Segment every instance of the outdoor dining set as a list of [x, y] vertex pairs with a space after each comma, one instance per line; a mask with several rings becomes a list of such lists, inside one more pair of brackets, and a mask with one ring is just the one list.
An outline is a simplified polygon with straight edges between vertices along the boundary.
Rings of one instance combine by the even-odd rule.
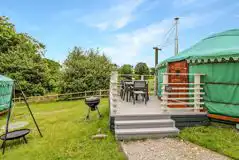
[[134, 101], [139, 100], [139, 96], [143, 98], [141, 98], [144, 103], [147, 104], [148, 99], [149, 101], [148, 88], [148, 82], [144, 80], [121, 80], [120, 85], [120, 95], [121, 99], [127, 102], [131, 102], [131, 99], [134, 105], [135, 103], [136, 102]]

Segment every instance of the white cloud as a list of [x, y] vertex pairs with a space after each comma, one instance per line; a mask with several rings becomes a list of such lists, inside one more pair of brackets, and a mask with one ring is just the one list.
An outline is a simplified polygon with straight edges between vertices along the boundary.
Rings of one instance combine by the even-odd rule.
[[[137, 9], [144, 1], [145, 0], [129, 0], [125, 1], [120, 1], [122, 2], [113, 6], [108, 9], [102, 10], [98, 13], [94, 13], [83, 18], [78, 19], [79, 22], [82, 22], [87, 24], [93, 27], [95, 27], [101, 30], [111, 29], [116, 30], [125, 27], [127, 24], [135, 19], [135, 17], [134, 13]], [[93, 22], [92, 23], [92, 18], [95, 21]]]
[[[121, 65], [127, 63], [134, 65], [136, 62], [143, 61], [152, 66], [153, 66], [154, 60], [153, 55], [153, 51], [152, 47], [159, 44], [163, 43], [165, 34], [168, 30], [172, 26], [173, 18], [168, 18], [156, 23], [153, 23], [143, 28], [138, 29], [132, 32], [118, 34], [114, 35], [113, 40], [113, 44], [102, 49], [104, 52], [111, 57], [113, 62]], [[212, 17], [216, 15], [214, 14], [210, 16], [201, 14], [190, 14], [192, 15], [181, 17], [180, 20], [180, 30], [184, 30], [199, 27], [203, 25], [207, 25], [209, 20], [207, 19]], [[164, 50], [164, 55], [159, 55], [161, 60], [165, 58], [169, 57], [173, 55], [172, 48], [167, 48], [167, 51]]]
[[201, 14], [197, 13], [193, 13], [187, 16], [181, 16], [179, 22], [180, 23], [179, 28], [187, 29], [203, 26], [213, 23], [216, 20], [222, 15], [224, 14], [224, 11], [212, 11], [209, 13], [203, 13]]
[[114, 41], [114, 42], [111, 46], [103, 48], [103, 51], [112, 58], [113, 62], [117, 63], [118, 64], [130, 63], [130, 64], [134, 62], [134, 60], [138, 58], [136, 57], [141, 54], [145, 47], [149, 47], [152, 50], [153, 45], [155, 45], [160, 42], [161, 37], [162, 37], [171, 24], [171, 20], [167, 20], [167, 19], [160, 22], [149, 25], [147, 27], [138, 29], [130, 33], [127, 33], [117, 34], [113, 37]]
[[99, 28], [101, 30], [106, 30], [108, 28], [109, 24], [105, 22], [103, 22], [101, 23], [95, 24], [95, 27]]

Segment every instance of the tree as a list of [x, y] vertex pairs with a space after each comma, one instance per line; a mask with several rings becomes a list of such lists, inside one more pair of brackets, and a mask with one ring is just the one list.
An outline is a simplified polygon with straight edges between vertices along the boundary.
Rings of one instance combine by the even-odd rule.
[[45, 74], [49, 74], [46, 76], [49, 78], [44, 84], [45, 89], [49, 92], [58, 92], [60, 88], [59, 87], [60, 83], [59, 85], [60, 80], [58, 79], [60, 79], [61, 71], [61, 67], [60, 63], [56, 62], [56, 61], [45, 58], [44, 57], [44, 62], [45, 62], [48, 68], [47, 73]]
[[[5, 75], [17, 81], [19, 85], [26, 95], [42, 95], [52, 90], [45, 89], [51, 76], [47, 63], [46, 64], [43, 58], [45, 46], [29, 35], [25, 33], [17, 33], [13, 24], [8, 21], [10, 20], [6, 17], [0, 17], [0, 73]], [[18, 91], [18, 86], [16, 88]]]
[[119, 73], [122, 74], [132, 74], [133, 72], [133, 67], [129, 64], [125, 64], [119, 68]]
[[100, 54], [99, 50], [97, 49], [93, 49], [83, 50], [82, 48], [78, 47], [74, 47], [74, 48], [69, 54], [66, 60], [64, 61], [62, 71], [61, 92], [65, 93], [74, 92], [79, 92], [89, 90], [91, 90], [108, 89], [109, 87], [110, 74], [113, 68], [113, 64], [110, 61], [104, 54]]
[[155, 75], [155, 67], [151, 67], [150, 69], [150, 73], [151, 75]]
[[141, 75], [148, 75], [149, 73], [149, 69], [146, 63], [140, 62], [135, 66], [135, 73]]

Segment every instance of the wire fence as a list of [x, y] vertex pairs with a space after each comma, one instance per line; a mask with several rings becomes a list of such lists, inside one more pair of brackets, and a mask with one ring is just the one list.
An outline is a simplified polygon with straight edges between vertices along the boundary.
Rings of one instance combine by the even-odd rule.
[[[108, 97], [109, 95], [109, 89], [106, 89], [102, 90], [89, 91], [79, 92], [72, 93], [58, 94], [51, 95], [39, 96], [33, 96], [27, 97], [27, 101], [30, 103], [48, 102], [60, 101], [77, 100], [82, 99], [93, 96], [100, 97]], [[18, 98], [14, 98], [14, 102], [17, 103], [24, 103], [24, 98], [22, 97], [16, 97]]]
[[[28, 102], [31, 103], [49, 102], [60, 101], [78, 100], [93, 96], [100, 97], [108, 97], [109, 95], [109, 89], [103, 89], [99, 90], [89, 91], [70, 93], [60, 94], [47, 95], [41, 96], [34, 96], [26, 97]], [[124, 78], [128, 76], [132, 76], [132, 78], [136, 80], [139, 79], [144, 79], [148, 81], [149, 85], [149, 93], [152, 94], [153, 94], [154, 88], [154, 76], [152, 75], [139, 75], [133, 74], [135, 75], [119, 75], [119, 79]], [[22, 97], [17, 97], [13, 99], [15, 103], [22, 104], [20, 103], [24, 103], [24, 98]]]

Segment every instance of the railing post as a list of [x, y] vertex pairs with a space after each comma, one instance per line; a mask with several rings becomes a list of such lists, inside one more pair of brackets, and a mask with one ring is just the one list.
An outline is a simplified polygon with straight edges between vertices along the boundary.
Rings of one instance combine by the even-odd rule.
[[141, 75], [141, 80], [144, 80], [144, 75]]
[[195, 74], [194, 77], [194, 111], [197, 112], [200, 108], [200, 74]]
[[113, 71], [115, 72], [112, 72], [111, 77], [110, 93], [110, 99], [112, 107], [112, 111], [114, 115], [115, 114], [117, 113], [117, 97], [118, 93], [117, 88], [118, 88], [117, 83], [118, 75], [117, 71]]
[[168, 102], [168, 95], [166, 91], [165, 90], [167, 84], [168, 86], [168, 74], [164, 73], [163, 76], [163, 83], [162, 92], [163, 106], [162, 106], [165, 112], [166, 110], [167, 112], [167, 110], [168, 104], [167, 106]]

